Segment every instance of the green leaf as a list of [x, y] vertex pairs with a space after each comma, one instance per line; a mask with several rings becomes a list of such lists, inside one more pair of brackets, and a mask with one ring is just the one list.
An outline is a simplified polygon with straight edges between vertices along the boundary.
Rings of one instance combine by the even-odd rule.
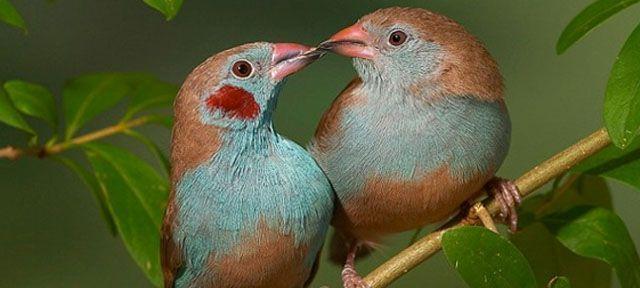
[[22, 17], [11, 3], [7, 0], [0, 0], [0, 20], [14, 27], [21, 28], [26, 34], [27, 30], [26, 25]]
[[550, 195], [554, 201], [548, 205], [544, 214], [539, 215], [549, 214], [564, 210], [568, 207], [573, 206], [581, 206], [586, 205], [603, 207], [610, 209], [613, 207], [611, 196], [611, 193], [606, 181], [601, 177], [586, 175], [576, 175], [574, 174], [570, 177], [577, 177], [566, 191], [563, 192], [558, 190], [554, 191], [558, 195]]
[[522, 254], [505, 238], [482, 227], [461, 227], [446, 232], [442, 238], [443, 249], [450, 265], [457, 270], [468, 285], [473, 288], [480, 287], [496, 288], [505, 287], [517, 287], [521, 288], [532, 287], [537, 287], [536, 280], [531, 268]]
[[562, 54], [572, 45], [600, 24], [618, 12], [636, 3], [640, 0], [597, 0], [579, 13], [564, 29], [556, 45], [556, 50], [558, 54]]
[[159, 251], [160, 227], [168, 193], [168, 180], [160, 175], [148, 164], [127, 150], [101, 143], [84, 144], [85, 152], [96, 174], [99, 183], [106, 195], [106, 199], [120, 234], [129, 252], [148, 277], [156, 286], [160, 285], [162, 277], [159, 259]]
[[68, 168], [76, 174], [92, 192], [100, 208], [101, 215], [108, 227], [112, 235], [117, 236], [117, 230], [112, 216], [109, 210], [106, 200], [106, 196], [103, 192], [97, 181], [96, 177], [87, 170], [75, 161], [69, 158], [57, 155], [52, 155], [50, 158], [62, 164]]
[[10, 99], [5, 93], [3, 89], [0, 89], [0, 121], [11, 126], [22, 130], [31, 133], [32, 135], [36, 135], [36, 133], [24, 119], [15, 107]]
[[561, 276], [559, 277], [555, 277], [548, 283], [547, 287], [552, 288], [571, 288], [571, 285], [569, 279], [565, 277]]
[[24, 114], [39, 118], [46, 122], [55, 130], [57, 126], [57, 120], [54, 96], [48, 89], [41, 85], [19, 80], [13, 80], [5, 83], [4, 87], [17, 109]]
[[611, 193], [605, 180], [600, 177], [594, 176], [573, 174], [567, 177], [565, 181], [572, 181], [571, 185], [565, 188], [566, 182], [557, 188], [543, 194], [539, 194], [532, 197], [528, 197], [519, 208], [519, 228], [525, 228], [539, 220], [544, 216], [550, 214], [566, 209], [566, 207], [581, 205], [587, 205], [598, 206], [611, 209], [612, 205]]
[[552, 201], [553, 201], [551, 196], [552, 192], [548, 191], [549, 192], [534, 195], [527, 197], [518, 208], [518, 229], [519, 231], [526, 228], [531, 225], [536, 223], [540, 214], [544, 213], [548, 208], [544, 206], [550, 206]]
[[549, 231], [546, 227], [539, 222], [535, 222], [511, 236], [511, 241], [523, 254], [530, 264], [539, 283], [546, 283], [552, 278], [558, 275], [563, 275], [572, 279], [572, 287], [577, 288], [610, 287], [612, 276], [612, 270], [607, 264], [597, 260], [583, 257], [575, 254], [560, 243]]
[[611, 193], [607, 183], [603, 178], [587, 175], [580, 175], [570, 188], [562, 195], [556, 198], [556, 200], [549, 212], [554, 212], [567, 208], [565, 207], [584, 205], [597, 206], [610, 209], [613, 209], [613, 202], [611, 198]]
[[611, 194], [605, 180], [596, 176], [570, 174], [552, 190], [546, 193], [527, 198], [519, 209], [520, 220], [519, 224], [520, 230], [511, 236], [511, 240], [525, 256], [529, 261], [539, 283], [545, 283], [551, 278], [561, 274], [573, 279], [573, 286], [578, 288], [603, 287], [608, 287], [611, 281], [612, 272], [609, 266], [599, 261], [578, 256], [565, 247], [538, 221], [546, 216], [576, 205], [594, 205], [608, 208], [612, 208]]
[[166, 20], [170, 20], [175, 17], [178, 12], [183, 4], [183, 0], [143, 0], [146, 4], [150, 6], [164, 14], [166, 18]]
[[174, 99], [178, 91], [178, 87], [172, 84], [158, 80], [154, 78], [139, 83], [131, 95], [131, 100], [127, 111], [122, 121], [126, 121], [132, 117], [137, 113], [146, 109], [161, 107], [171, 107]]
[[593, 175], [600, 175], [604, 177], [614, 179], [625, 183], [640, 190], [640, 141], [634, 141], [627, 149], [622, 150], [617, 147], [613, 146], [608, 147], [588, 158], [571, 170], [575, 171]]
[[567, 249], [538, 221], [545, 216], [564, 210], [575, 205], [594, 205], [608, 208], [612, 208], [611, 194], [605, 180], [596, 176], [570, 174], [557, 188], [544, 194], [539, 194], [525, 200], [519, 210], [520, 220], [520, 230], [511, 236], [511, 240], [525, 256], [529, 261], [539, 283], [545, 283], [549, 279], [558, 275], [564, 275], [573, 280], [573, 287], [583, 288], [598, 287], [608, 287], [611, 281], [612, 272], [609, 266], [599, 261], [579, 256]]
[[610, 137], [615, 145], [621, 148], [625, 148], [637, 136], [640, 131], [640, 25], [638, 25], [629, 37], [618, 55], [613, 67], [607, 84], [604, 107], [604, 122]]
[[566, 211], [547, 216], [543, 219], [543, 223], [557, 238], [563, 245], [579, 255], [604, 261], [612, 266], [615, 270], [622, 287], [640, 287], [640, 259], [631, 237], [623, 221], [614, 213], [607, 209], [588, 206], [579, 206]]
[[63, 104], [67, 125], [65, 135], [65, 139], [70, 139], [83, 125], [96, 116], [117, 104], [126, 94], [130, 92], [130, 87], [120, 73], [101, 73], [82, 76], [72, 80], [66, 84], [63, 90]]
[[170, 170], [170, 163], [168, 159], [162, 151], [162, 149], [147, 137], [140, 133], [136, 131], [128, 129], [124, 131], [125, 134], [132, 137], [136, 139], [142, 143], [147, 147], [163, 166], [165, 172], [168, 174]]

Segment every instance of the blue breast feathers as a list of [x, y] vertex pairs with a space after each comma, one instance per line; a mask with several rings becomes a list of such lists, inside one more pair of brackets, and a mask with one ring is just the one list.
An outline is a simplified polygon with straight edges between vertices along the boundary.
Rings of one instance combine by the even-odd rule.
[[380, 97], [376, 99], [365, 99], [363, 104], [350, 106], [343, 110], [339, 131], [336, 136], [330, 140], [327, 151], [317, 152], [323, 154], [318, 157], [341, 200], [348, 199], [361, 190], [367, 178], [376, 175], [402, 180], [417, 179], [428, 173], [447, 165], [453, 177], [461, 181], [466, 181], [478, 173], [485, 173], [491, 169], [497, 169], [505, 158], [509, 146], [510, 132], [510, 121], [506, 110], [500, 102], [481, 101], [474, 97], [452, 96], [428, 101], [407, 97]]
[[293, 236], [296, 246], [303, 245], [308, 246], [307, 265], [311, 265], [323, 242], [333, 209], [333, 192], [326, 177], [308, 153], [298, 145], [267, 128], [256, 131], [225, 132], [220, 150], [207, 162], [186, 173], [176, 186], [177, 218], [178, 226], [173, 236], [175, 241], [183, 246], [187, 266], [194, 270], [188, 274], [196, 273], [203, 268], [212, 252], [216, 258], [223, 257], [240, 244], [243, 238], [256, 236], [259, 225], [266, 225], [269, 229]]

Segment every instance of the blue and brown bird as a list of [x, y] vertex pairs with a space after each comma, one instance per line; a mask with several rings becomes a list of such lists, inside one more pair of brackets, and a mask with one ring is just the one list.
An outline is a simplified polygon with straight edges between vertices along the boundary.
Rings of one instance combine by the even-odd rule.
[[333, 211], [333, 192], [327, 179], [315, 161], [303, 148], [274, 131], [272, 118], [283, 79], [301, 69], [319, 57], [319, 53], [305, 46], [287, 43], [253, 43], [240, 46], [218, 53], [195, 68], [185, 81], [175, 101], [175, 120], [171, 148], [171, 178], [172, 188], [163, 223], [161, 245], [161, 257], [165, 287], [304, 287], [309, 283], [317, 267], [317, 260]]
[[449, 18], [423, 9], [394, 7], [379, 10], [363, 17], [355, 24], [334, 35], [320, 47], [351, 58], [358, 75], [335, 100], [321, 120], [309, 149], [327, 175], [337, 194], [336, 213], [332, 223], [341, 239], [347, 246], [342, 255], [337, 251], [344, 246], [332, 244], [333, 255], [344, 261], [343, 278], [346, 287], [362, 287], [364, 283], [355, 271], [354, 261], [358, 248], [378, 242], [382, 236], [418, 228], [447, 218], [485, 187], [501, 202], [502, 213], [513, 229], [517, 220], [515, 206], [520, 202], [517, 187], [509, 181], [494, 176], [506, 156], [510, 140], [510, 120], [503, 98], [503, 82], [497, 65], [483, 45], [459, 24]]

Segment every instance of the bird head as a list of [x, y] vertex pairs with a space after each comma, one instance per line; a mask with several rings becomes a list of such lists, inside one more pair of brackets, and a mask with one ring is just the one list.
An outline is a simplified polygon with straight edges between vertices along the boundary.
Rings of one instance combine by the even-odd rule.
[[354, 58], [354, 65], [360, 77], [366, 82], [376, 81], [390, 85], [397, 85], [413, 90], [427, 89], [445, 94], [469, 94], [484, 98], [494, 98], [502, 96], [502, 80], [497, 65], [481, 43], [458, 23], [444, 16], [419, 8], [407, 8], [393, 7], [379, 10], [361, 18], [355, 24], [340, 31], [321, 44], [319, 48]]
[[271, 122], [271, 115], [275, 106], [281, 84], [286, 77], [300, 70], [320, 57], [322, 53], [303, 45], [291, 43], [268, 43], [263, 42], [242, 45], [219, 53], [208, 59], [196, 68], [185, 81], [176, 102], [176, 112], [177, 118], [184, 114], [185, 116], [197, 111], [202, 124], [215, 126], [232, 130], [262, 127]]

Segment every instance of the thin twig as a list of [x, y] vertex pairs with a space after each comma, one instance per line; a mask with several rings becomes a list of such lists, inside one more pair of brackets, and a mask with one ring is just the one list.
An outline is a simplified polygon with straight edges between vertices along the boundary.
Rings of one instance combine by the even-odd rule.
[[409, 242], [408, 245], [409, 246], [413, 244], [417, 241], [420, 234], [424, 228], [425, 227], [421, 227], [417, 229], [416, 229]]
[[[377, 268], [364, 278], [365, 282], [373, 288], [380, 288], [385, 287], [436, 253], [442, 248], [441, 243], [442, 236], [447, 230], [457, 227], [468, 225], [476, 225], [479, 221], [473, 209], [466, 218], [456, 217], [451, 220], [440, 229], [424, 237]], [[608, 146], [611, 142], [606, 130], [602, 128], [561, 152], [535, 167], [514, 181], [519, 189], [522, 196], [528, 195], [548, 182], [569, 170], [573, 166]], [[482, 203], [493, 216], [499, 211], [499, 206], [494, 199], [487, 199]]]
[[0, 158], [7, 158], [11, 160], [14, 160], [18, 158], [22, 155], [23, 151], [14, 147], [10, 146], [6, 146], [8, 147], [0, 148]]
[[551, 205], [573, 186], [573, 185], [579, 178], [580, 174], [573, 174], [561, 185], [556, 188], [553, 194], [550, 199], [548, 199], [542, 204], [534, 211], [536, 215], [539, 215], [546, 211]]
[[146, 124], [154, 120], [154, 116], [144, 116], [128, 121], [124, 122], [95, 131], [66, 141], [49, 146], [45, 146], [32, 148], [16, 148], [12, 146], [7, 146], [3, 148], [0, 148], [0, 158], [6, 158], [10, 160], [16, 160], [25, 155], [33, 156], [41, 158], [62, 152], [72, 147], [117, 134], [122, 132], [128, 129]]
[[481, 202], [477, 202], [473, 207], [477, 216], [479, 217], [479, 219], [484, 226], [488, 229], [498, 234], [498, 230], [493, 220], [491, 215]]

